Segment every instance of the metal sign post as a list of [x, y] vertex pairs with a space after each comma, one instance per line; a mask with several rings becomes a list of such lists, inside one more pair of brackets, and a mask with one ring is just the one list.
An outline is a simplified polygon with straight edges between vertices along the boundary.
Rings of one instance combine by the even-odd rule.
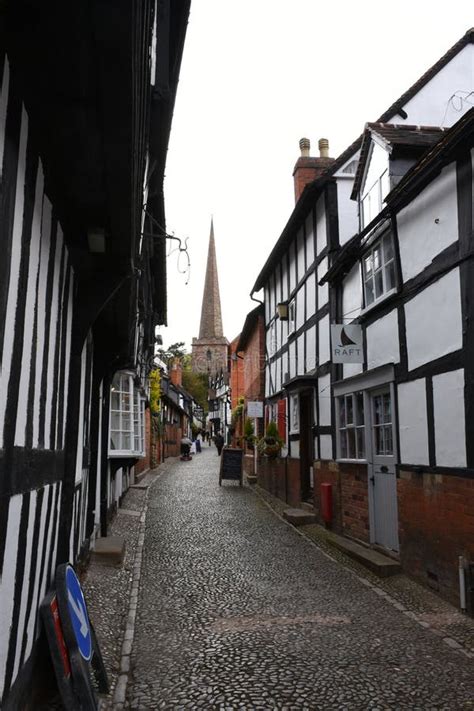
[[[249, 418], [253, 416], [254, 422], [254, 433], [256, 437], [258, 430], [258, 418], [263, 418], [263, 402], [257, 401], [249, 401], [247, 404], [247, 413]], [[254, 448], [254, 475], [257, 476], [257, 448], [255, 443]]]

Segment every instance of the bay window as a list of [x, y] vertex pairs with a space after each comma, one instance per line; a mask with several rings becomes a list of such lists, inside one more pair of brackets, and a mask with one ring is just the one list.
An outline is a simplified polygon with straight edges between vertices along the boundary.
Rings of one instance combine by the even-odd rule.
[[134, 385], [134, 375], [126, 371], [119, 371], [114, 376], [111, 388], [110, 399], [110, 420], [109, 457], [127, 456], [141, 457], [145, 455], [145, 401], [140, 392]]

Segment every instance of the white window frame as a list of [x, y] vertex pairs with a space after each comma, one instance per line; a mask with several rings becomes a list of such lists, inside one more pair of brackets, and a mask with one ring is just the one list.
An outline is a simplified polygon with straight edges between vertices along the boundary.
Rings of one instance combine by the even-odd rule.
[[[387, 230], [379, 239], [377, 239], [363, 255], [361, 260], [364, 308], [363, 311], [370, 309], [376, 304], [397, 292], [397, 282], [394, 243], [392, 232]], [[380, 282], [376, 280], [380, 274], [382, 281], [382, 290], [380, 294], [376, 296], [377, 283], [380, 287]], [[373, 298], [369, 303], [368, 298], [368, 287], [369, 281], [372, 285], [372, 290]], [[388, 274], [390, 270], [392, 274], [393, 285], [389, 287]], [[376, 263], [375, 253], [379, 252], [381, 259], [379, 264]], [[367, 271], [367, 259], [370, 259], [371, 265], [370, 271]], [[391, 254], [387, 248], [388, 243], [391, 245]]]
[[[110, 395], [108, 455], [110, 458], [125, 457], [134, 457], [143, 458], [145, 454], [145, 401], [140, 392], [134, 385], [134, 374], [127, 371], [119, 371], [114, 375]], [[112, 449], [112, 437], [114, 433], [120, 446]], [[130, 447], [124, 446], [128, 440], [123, 440], [128, 437]]]
[[[364, 392], [360, 390], [340, 395], [336, 398], [337, 447], [338, 461], [367, 462], [367, 444], [366, 437], [367, 419], [366, 406]], [[355, 449], [353, 457], [349, 451], [349, 433], [353, 431], [353, 440]], [[361, 411], [357, 406], [357, 399], [359, 396], [363, 402]], [[362, 439], [363, 453], [361, 450], [358, 435], [361, 432]], [[350, 407], [352, 414], [352, 419], [348, 421], [347, 416]], [[346, 449], [343, 453], [343, 437], [345, 438], [346, 444]], [[344, 422], [342, 427], [341, 422], [342, 412], [344, 412]], [[344, 411], [342, 411], [342, 402], [344, 402]], [[362, 418], [359, 416], [362, 412]]]

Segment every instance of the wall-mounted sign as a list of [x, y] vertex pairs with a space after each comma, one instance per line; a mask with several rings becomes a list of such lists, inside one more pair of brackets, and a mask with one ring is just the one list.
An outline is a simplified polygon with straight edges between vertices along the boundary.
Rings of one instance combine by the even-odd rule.
[[263, 418], [263, 402], [257, 401], [249, 401], [247, 404], [247, 416], [250, 418]]
[[358, 325], [342, 325], [331, 325], [331, 341], [332, 363], [364, 363], [362, 326]]

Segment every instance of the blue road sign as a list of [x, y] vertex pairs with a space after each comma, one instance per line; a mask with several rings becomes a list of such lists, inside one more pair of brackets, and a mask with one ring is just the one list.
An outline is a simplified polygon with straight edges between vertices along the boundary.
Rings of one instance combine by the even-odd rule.
[[72, 567], [68, 565], [65, 578], [66, 585], [69, 614], [80, 654], [86, 661], [90, 661], [92, 656], [92, 641], [91, 630], [84, 596], [79, 581]]

